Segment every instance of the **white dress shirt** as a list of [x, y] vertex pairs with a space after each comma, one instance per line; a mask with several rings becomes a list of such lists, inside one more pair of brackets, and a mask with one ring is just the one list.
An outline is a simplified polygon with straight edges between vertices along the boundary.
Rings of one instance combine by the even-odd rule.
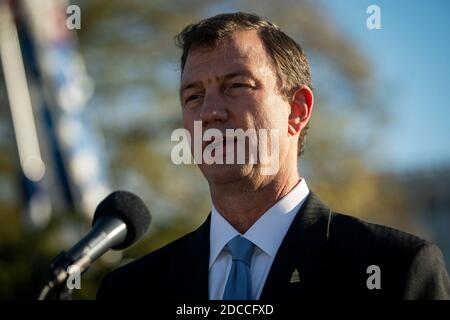
[[[255, 246], [251, 261], [250, 271], [251, 279], [252, 299], [259, 299], [269, 272], [277, 252], [292, 222], [304, 201], [310, 192], [304, 179], [302, 179], [292, 190], [261, 216], [242, 236], [253, 243]], [[227, 244], [231, 239], [240, 234], [212, 205], [210, 233], [209, 287], [209, 298], [212, 300], [221, 300], [223, 295], [232, 263], [231, 255], [226, 247]]]

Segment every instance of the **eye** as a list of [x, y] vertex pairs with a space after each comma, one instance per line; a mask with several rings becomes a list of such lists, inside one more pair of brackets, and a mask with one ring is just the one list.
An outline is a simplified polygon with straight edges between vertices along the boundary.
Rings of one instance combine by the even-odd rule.
[[185, 100], [185, 104], [187, 104], [192, 101], [194, 101], [202, 97], [201, 95], [195, 94], [193, 95], [188, 96]]
[[235, 82], [233, 83], [228, 84], [225, 90], [230, 92], [229, 93], [231, 94], [236, 93], [234, 94], [243, 93], [252, 89], [253, 88], [252, 85], [249, 84], [244, 82]]
[[236, 88], [249, 87], [249, 85], [245, 83], [233, 83], [228, 87], [232, 88]]

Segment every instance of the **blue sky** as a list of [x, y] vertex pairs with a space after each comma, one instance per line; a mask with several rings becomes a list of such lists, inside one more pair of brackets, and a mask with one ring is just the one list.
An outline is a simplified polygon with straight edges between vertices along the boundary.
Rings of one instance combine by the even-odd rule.
[[[321, 6], [331, 15], [338, 26], [360, 49], [372, 61], [376, 83], [379, 83], [379, 94], [385, 93], [389, 103], [389, 122], [383, 134], [385, 140], [379, 146], [378, 158], [373, 161], [375, 166], [384, 170], [412, 170], [418, 168], [431, 168], [443, 165], [450, 165], [450, 31], [450, 1], [444, 0], [436, 1], [416, 0], [412, 1], [400, 0], [391, 1], [341, 0], [323, 0]], [[381, 30], [368, 30], [366, 26], [367, 7], [373, 3], [381, 8]]]

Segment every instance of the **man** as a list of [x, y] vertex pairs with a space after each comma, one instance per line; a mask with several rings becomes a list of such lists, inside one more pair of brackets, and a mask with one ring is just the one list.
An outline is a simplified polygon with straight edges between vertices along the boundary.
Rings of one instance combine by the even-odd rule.
[[[272, 129], [278, 133], [277, 155], [278, 170], [272, 174], [263, 174], [263, 164], [247, 161], [242, 164], [199, 163], [199, 167], [208, 182], [213, 206], [207, 220], [195, 231], [109, 274], [104, 281], [98, 293], [98, 299], [312, 299], [326, 298], [377, 299], [448, 299], [450, 295], [450, 284], [441, 252], [437, 246], [419, 238], [387, 227], [370, 224], [352, 217], [333, 212], [308, 188], [304, 179], [299, 176], [297, 162], [302, 150], [314, 102], [309, 64], [300, 46], [272, 23], [255, 15], [243, 13], [218, 15], [186, 27], [177, 38], [182, 49], [180, 96], [184, 126], [194, 139], [199, 139], [194, 123], [201, 120], [202, 130], [217, 129], [224, 134], [227, 129]], [[225, 136], [223, 140], [223, 157], [236, 142]], [[207, 148], [211, 141], [205, 141], [202, 150]]]

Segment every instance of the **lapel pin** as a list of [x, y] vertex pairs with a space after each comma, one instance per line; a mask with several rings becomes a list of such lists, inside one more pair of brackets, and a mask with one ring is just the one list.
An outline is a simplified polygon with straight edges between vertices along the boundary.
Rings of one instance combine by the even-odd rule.
[[291, 276], [290, 283], [299, 283], [300, 281], [299, 273], [298, 272], [297, 268], [295, 268], [295, 269]]

